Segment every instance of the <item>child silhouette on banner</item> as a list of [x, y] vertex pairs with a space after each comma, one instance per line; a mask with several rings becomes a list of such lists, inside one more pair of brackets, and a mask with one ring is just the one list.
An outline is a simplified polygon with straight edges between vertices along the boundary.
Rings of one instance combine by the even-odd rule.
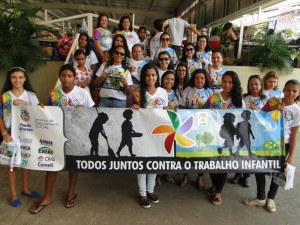
[[223, 147], [218, 148], [218, 153], [221, 154], [224, 147], [225, 148], [229, 148], [230, 157], [231, 156], [233, 156], [232, 148], [234, 145], [234, 135], [237, 133], [234, 124], [233, 124], [235, 120], [235, 115], [231, 113], [225, 113], [223, 117], [224, 119], [224, 123], [221, 127], [219, 134], [221, 138], [225, 139], [225, 143], [224, 141]]
[[90, 154], [91, 156], [93, 155], [98, 156], [99, 141], [98, 143], [99, 132], [107, 141], [107, 137], [104, 130], [103, 125], [104, 124], [108, 121], [109, 118], [107, 114], [103, 112], [99, 112], [101, 113], [98, 113], [98, 116], [94, 122], [90, 130], [89, 137], [91, 144], [92, 145]]
[[251, 111], [247, 110], [246, 110], [241, 113], [241, 116], [243, 120], [244, 121], [240, 122], [236, 125], [237, 135], [236, 134], [237, 139], [240, 139], [240, 141], [236, 151], [234, 155], [239, 155], [239, 153], [240, 149], [244, 146], [246, 146], [249, 154], [249, 156], [254, 155], [256, 155], [251, 152], [251, 148], [250, 135], [251, 133], [252, 138], [255, 139], [251, 128], [251, 124], [249, 122], [251, 114]]
[[131, 121], [133, 112], [131, 109], [127, 109], [123, 112], [123, 116], [126, 120], [123, 122], [121, 127], [122, 131], [122, 139], [120, 145], [116, 154], [119, 158], [120, 157], [120, 153], [124, 146], [127, 145], [130, 153], [132, 158], [136, 156], [132, 151], [132, 145], [133, 145], [132, 141], [132, 137], [140, 137], [143, 135], [140, 133], [138, 133], [133, 130], [133, 127]]

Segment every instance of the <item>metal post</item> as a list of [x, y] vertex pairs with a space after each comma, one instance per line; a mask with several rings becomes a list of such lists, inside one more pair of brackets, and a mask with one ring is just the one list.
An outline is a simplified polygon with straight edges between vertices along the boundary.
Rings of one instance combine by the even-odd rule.
[[92, 14], [90, 14], [87, 16], [87, 20], [88, 34], [91, 38], [93, 34], [93, 19]]
[[241, 57], [242, 47], [244, 32], [244, 21], [247, 15], [244, 15], [241, 21], [240, 32], [239, 40], [238, 51], [237, 58], [240, 59]]
[[135, 21], [135, 14], [133, 12], [132, 17], [132, 27], [134, 27]]

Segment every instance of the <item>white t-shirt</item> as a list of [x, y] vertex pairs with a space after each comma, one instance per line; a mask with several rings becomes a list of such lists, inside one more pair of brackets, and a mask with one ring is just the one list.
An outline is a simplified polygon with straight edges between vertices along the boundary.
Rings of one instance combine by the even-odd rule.
[[193, 87], [187, 86], [189, 87], [185, 88], [182, 94], [182, 96], [180, 100], [180, 105], [186, 108], [191, 109], [195, 108], [196, 109], [203, 109], [206, 102], [209, 96], [214, 93], [213, 92], [212, 89], [209, 88], [205, 89], [204, 88], [200, 89]]
[[163, 107], [167, 107], [168, 105], [168, 94], [164, 88], [158, 87], [155, 93], [152, 96], [150, 93], [146, 92], [146, 107], [149, 108], [163, 109]]
[[73, 90], [68, 93], [65, 93], [62, 89], [62, 87], [58, 87], [58, 88], [51, 91], [50, 94], [50, 98], [48, 104], [48, 105], [57, 106], [78, 106], [91, 107], [95, 104], [91, 97], [91, 95], [84, 89], [77, 86], [74, 86]]
[[284, 128], [285, 134], [285, 143], [289, 143], [290, 136], [291, 132], [291, 128], [298, 126], [300, 126], [300, 110], [299, 106], [295, 103], [293, 105], [285, 106], [285, 110], [283, 111], [284, 115], [285, 124]]
[[142, 46], [143, 55], [146, 56], [147, 56], [147, 49], [149, 49], [149, 43], [147, 39], [145, 37], [144, 41], [138, 43]]
[[255, 106], [259, 109], [260, 109], [267, 103], [268, 99], [267, 97], [265, 98], [255, 97], [251, 97], [253, 96], [249, 95], [243, 98], [243, 99], [245, 103], [247, 108], [251, 108], [250, 107], [251, 104]]
[[12, 102], [17, 99], [20, 100], [24, 101], [28, 103], [28, 105], [38, 105], [39, 103], [39, 101], [34, 93], [29, 91], [24, 90], [24, 92], [18, 97], [14, 96], [12, 92], [10, 91], [8, 91], [2, 94], [2, 97], [3, 101], [0, 105], [0, 107], [2, 103], [2, 106], [0, 110], [0, 115], [3, 115], [3, 120], [6, 128], [9, 129], [11, 126], [11, 107], [13, 103]]
[[120, 33], [121, 34], [124, 36], [127, 42], [128, 48], [131, 54], [132, 50], [132, 48], [134, 45], [139, 43], [140, 41], [139, 37], [138, 36], [135, 31], [130, 31], [126, 32], [122, 30]]
[[147, 65], [147, 61], [145, 60], [137, 61], [132, 58], [130, 58], [129, 62], [131, 66], [132, 66], [136, 68], [134, 72], [133, 70], [131, 73], [133, 83], [132, 90], [136, 89], [140, 84], [140, 75], [142, 68], [146, 63]]
[[121, 84], [120, 78], [124, 77], [126, 80], [128, 85], [130, 86], [133, 84], [131, 75], [129, 71], [124, 69], [122, 65], [114, 66], [114, 65], [106, 67], [106, 62], [101, 65], [101, 66], [96, 74], [96, 76], [100, 77], [104, 73], [102, 72], [106, 72], [110, 75], [105, 79], [104, 78], [100, 91], [100, 97], [107, 98], [115, 98], [121, 100], [126, 100], [126, 96], [124, 86], [122, 82]]
[[181, 46], [184, 34], [185, 29], [189, 27], [190, 25], [188, 22], [180, 18], [174, 18], [166, 20], [166, 22], [169, 26], [170, 31], [173, 39], [172, 41], [172, 45]]
[[161, 68], [156, 68], [158, 69], [159, 77], [159, 83], [161, 86], [161, 79], [163, 74], [167, 71], [169, 70], [166, 70], [166, 71], [159, 69]]
[[163, 32], [158, 32], [150, 41], [150, 60], [154, 61], [154, 58], [156, 54], [157, 49], [160, 47], [160, 37]]

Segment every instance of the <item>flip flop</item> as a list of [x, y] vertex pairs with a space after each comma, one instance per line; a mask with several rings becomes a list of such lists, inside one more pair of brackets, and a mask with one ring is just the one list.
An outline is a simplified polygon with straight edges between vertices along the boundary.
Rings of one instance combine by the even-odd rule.
[[29, 194], [25, 193], [26, 192], [21, 192], [22, 197], [23, 196], [26, 196], [32, 198], [36, 198], [40, 196], [41, 195], [37, 192], [33, 191]]
[[222, 198], [220, 197], [214, 197], [213, 202], [214, 205], [220, 205], [222, 202]]
[[19, 207], [21, 204], [20, 200], [18, 199], [14, 199], [16, 200], [11, 201], [10, 205], [11, 203], [11, 206], [15, 207]]
[[45, 208], [51, 204], [53, 202], [51, 202], [47, 204], [42, 205], [44, 204], [37, 203], [35, 206], [35, 210], [32, 210], [32, 207], [30, 210], [31, 214], [35, 214], [34, 215], [40, 212]]
[[71, 208], [77, 205], [77, 194], [75, 194], [73, 198], [69, 200], [70, 199], [66, 199], [66, 202], [65, 207], [67, 208]]

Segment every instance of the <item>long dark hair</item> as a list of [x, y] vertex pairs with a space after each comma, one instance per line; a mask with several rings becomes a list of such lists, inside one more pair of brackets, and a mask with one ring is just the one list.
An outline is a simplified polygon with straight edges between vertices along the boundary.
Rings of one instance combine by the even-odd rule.
[[11, 82], [11, 74], [15, 72], [22, 72], [24, 75], [26, 79], [23, 85], [23, 88], [27, 91], [29, 91], [34, 92], [34, 91], [30, 83], [28, 75], [26, 71], [21, 67], [12, 67], [7, 71], [6, 80], [3, 88], [1, 94], [6, 93], [4, 92], [12, 90], [13, 86]]
[[125, 58], [130, 58], [130, 53], [127, 43], [126, 39], [122, 34], [118, 34], [114, 36], [111, 49], [109, 51], [110, 58], [112, 56], [114, 52], [116, 47], [118, 47], [115, 44], [115, 42], [118, 37], [122, 38], [123, 42], [123, 47], [125, 51]]
[[242, 95], [242, 90], [241, 83], [238, 76], [236, 72], [232, 71], [227, 71], [223, 74], [222, 78], [222, 82], [225, 75], [226, 76], [230, 76], [232, 79], [233, 86], [231, 92], [230, 91], [232, 103], [236, 108], [242, 108], [243, 104]]
[[266, 97], [263, 91], [264, 90], [264, 86], [263, 79], [258, 75], [252, 75], [248, 78], [247, 87], [247, 93], [242, 95], [244, 96], [243, 97], [249, 96], [249, 95], [251, 96], [250, 88], [249, 87], [249, 83], [251, 79], [258, 79], [260, 83], [261, 87], [261, 90], [259, 92], [259, 97], [262, 99], [266, 98]]
[[186, 74], [184, 78], [183, 89], [185, 89], [188, 85], [189, 81], [188, 78], [188, 74], [189, 72], [187, 63], [179, 62], [176, 69], [175, 83], [174, 87], [175, 85], [175, 90], [177, 90], [179, 84], [178, 71], [179, 67], [184, 67], [186, 71]]
[[190, 42], [189, 42], [185, 44], [183, 48], [183, 53], [182, 55], [181, 62], [185, 62], [186, 64], [187, 60], [185, 52], [186, 53], [187, 46], [191, 46], [195, 49], [194, 50], [193, 60], [198, 61], [199, 61], [196, 55], [196, 53], [195, 46]]
[[100, 21], [102, 17], [107, 17], [109, 23], [109, 18], [107, 14], [103, 13], [99, 14], [97, 21], [97, 26], [96, 24], [97, 28], [100, 27]]
[[196, 69], [192, 74], [189, 82], [189, 86], [194, 87], [195, 87], [195, 81], [196, 75], [200, 73], [204, 74], [205, 79], [204, 88], [204, 89], [211, 88], [212, 88], [211, 76], [208, 73], [206, 69]]
[[141, 71], [140, 82], [140, 107], [145, 108], [146, 106], [146, 97], [147, 85], [145, 81], [146, 79], [147, 70], [152, 69], [154, 69], [156, 73], [157, 77], [157, 82], [156, 80], [155, 86], [156, 88], [159, 87], [159, 76], [158, 72], [157, 67], [156, 65], [152, 63], [149, 63], [144, 65]]
[[76, 59], [77, 56], [83, 54], [86, 58], [86, 52], [80, 49], [79, 49], [75, 51], [74, 55], [75, 61]]
[[85, 50], [86, 56], [90, 55], [91, 47], [90, 43], [90, 39], [89, 35], [85, 33], [81, 33], [78, 39], [78, 40], [83, 36], [85, 36], [87, 39], [87, 44]]
[[168, 71], [164, 72], [161, 78], [161, 87], [164, 88], [163, 83], [164, 79], [167, 75], [172, 74], [174, 77], [174, 84], [172, 88], [173, 91], [174, 89], [175, 93], [176, 97], [177, 97], [176, 92], [176, 87], [175, 89], [176, 84], [175, 86], [176, 81], [175, 77], [176, 78], [175, 72], [172, 70], [166, 70]]
[[197, 40], [196, 44], [197, 43], [195, 48], [195, 52], [199, 51], [198, 46], [198, 41], [202, 38], [204, 38], [206, 41], [206, 45], [204, 51], [207, 52], [211, 51], [209, 44], [208, 39], [206, 35], [202, 35], [198, 36]]
[[[128, 68], [127, 69], [126, 58], [126, 52], [125, 55], [123, 59], [121, 64], [124, 69], [127, 70]], [[114, 61], [113, 53], [115, 52], [113, 52], [109, 61], [107, 65], [110, 66], [112, 66]], [[125, 52], [125, 50], [124, 46], [115, 46], [114, 50], [118, 48], [123, 48], [124, 50]]]
[[125, 16], [121, 17], [121, 18], [118, 25], [118, 28], [121, 32], [123, 29], [123, 25], [122, 24], [125, 19], [128, 19], [130, 21], [130, 25], [129, 30], [132, 31], [133, 30], [132, 23], [132, 22], [129, 16]]

